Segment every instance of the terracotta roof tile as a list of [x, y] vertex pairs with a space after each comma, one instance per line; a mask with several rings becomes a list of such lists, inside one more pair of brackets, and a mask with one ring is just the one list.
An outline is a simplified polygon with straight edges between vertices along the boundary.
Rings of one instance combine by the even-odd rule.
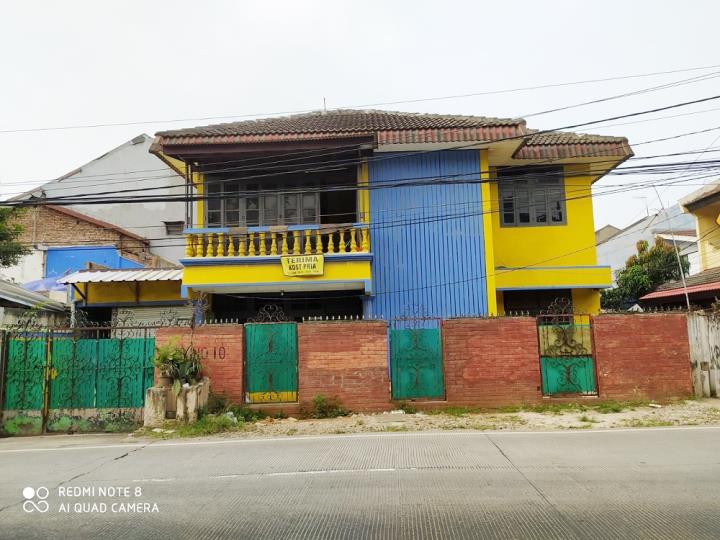
[[[720, 290], [720, 267], [712, 268], [686, 278], [685, 282], [689, 293], [707, 292], [715, 290]], [[665, 283], [659, 286], [652, 292], [642, 297], [641, 300], [667, 297], [684, 294], [683, 284], [680, 280]]]
[[454, 143], [491, 141], [530, 135], [512, 157], [523, 159], [581, 157], [582, 155], [627, 157], [633, 154], [626, 138], [565, 132], [540, 133], [528, 130], [523, 119], [413, 113], [392, 111], [347, 109], [236, 122], [157, 132], [152, 151], [161, 151], [165, 148], [176, 146], [247, 144], [288, 141], [347, 138], [362, 136], [374, 136], [379, 144], [404, 144], [450, 142]]

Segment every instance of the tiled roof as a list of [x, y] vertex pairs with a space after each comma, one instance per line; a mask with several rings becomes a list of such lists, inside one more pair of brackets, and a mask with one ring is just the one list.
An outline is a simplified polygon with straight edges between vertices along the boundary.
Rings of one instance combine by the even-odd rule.
[[568, 132], [541, 132], [527, 138], [524, 145], [519, 148], [512, 157], [519, 159], [535, 159], [581, 157], [585, 155], [594, 157], [599, 156], [628, 156], [632, 154], [628, 141], [625, 137], [609, 136]]
[[513, 126], [524, 125], [524, 120], [468, 116], [425, 114], [389, 111], [369, 110], [335, 110], [327, 112], [321, 112], [228, 123], [185, 129], [163, 131], [156, 134], [165, 138], [195, 136], [259, 135], [301, 133], [337, 133], [368, 132], [394, 130], [461, 129], [494, 126]]
[[[716, 267], [685, 278], [685, 284], [689, 293], [710, 292], [716, 290], [720, 291], [720, 267]], [[641, 300], [668, 297], [684, 294], [684, 288], [681, 280], [680, 280], [665, 283], [657, 287], [656, 290], [642, 297]]]
[[162, 151], [165, 147], [204, 145], [243, 144], [375, 136], [378, 144], [453, 143], [491, 141], [528, 136], [513, 157], [522, 159], [578, 157], [582, 155], [624, 157], [632, 155], [627, 139], [619, 137], [561, 132], [543, 133], [527, 129], [524, 119], [414, 113], [391, 111], [347, 109], [228, 123], [158, 132], [151, 151]]

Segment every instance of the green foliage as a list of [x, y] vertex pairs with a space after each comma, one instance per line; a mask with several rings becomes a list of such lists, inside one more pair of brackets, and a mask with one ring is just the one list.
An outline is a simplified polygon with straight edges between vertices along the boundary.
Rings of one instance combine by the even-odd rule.
[[238, 406], [231, 406], [228, 410], [234, 414], [239, 420], [246, 422], [254, 422], [258, 420], [261, 420], [267, 417], [267, 414], [261, 411], [252, 409], [248, 407]]
[[311, 416], [318, 419], [325, 418], [334, 418], [347, 415], [348, 413], [343, 407], [338, 398], [334, 397], [327, 397], [322, 394], [318, 394], [313, 398]]
[[446, 407], [429, 410], [428, 413], [434, 415], [438, 415], [443, 414], [455, 417], [460, 417], [479, 411], [479, 409], [475, 408], [466, 407], [460, 406], [449, 406]]
[[404, 411], [407, 414], [414, 414], [417, 412], [417, 408], [410, 402], [404, 401], [400, 403], [399, 402], [398, 407], [399, 409]]
[[203, 436], [226, 432], [242, 431], [244, 428], [244, 422], [239, 418], [236, 424], [228, 416], [206, 414], [193, 423], [183, 424], [167, 423], [165, 429], [158, 432], [147, 429], [142, 430], [143, 435], [164, 439], [172, 438], [193, 437]]
[[[666, 244], [659, 236], [652, 247], [644, 240], [637, 243], [637, 253], [627, 259], [625, 268], [616, 272], [616, 288], [602, 291], [601, 300], [602, 307], [608, 309], [623, 309], [634, 303], [642, 296], [650, 292], [662, 283], [682, 279], [674, 248]], [[686, 276], [690, 265], [686, 259], [681, 259], [682, 271]]]
[[207, 413], [214, 414], [222, 413], [228, 411], [228, 402], [226, 397], [220, 394], [210, 392], [207, 403], [206, 408]]
[[23, 229], [19, 224], [12, 222], [25, 210], [23, 209], [8, 207], [0, 207], [0, 267], [5, 267], [12, 266], [18, 263], [21, 257], [29, 253], [31, 250], [18, 241]]
[[156, 349], [156, 354], [154, 360], [155, 367], [159, 370], [162, 375], [173, 379], [173, 392], [177, 396], [184, 383], [195, 384], [199, 380], [202, 369], [201, 354], [191, 346], [185, 347], [178, 345], [177, 341], [171, 341]]

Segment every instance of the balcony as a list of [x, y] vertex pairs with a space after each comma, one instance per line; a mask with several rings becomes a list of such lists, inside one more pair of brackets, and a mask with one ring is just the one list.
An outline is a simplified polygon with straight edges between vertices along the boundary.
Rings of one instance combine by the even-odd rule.
[[214, 257], [260, 257], [267, 256], [336, 254], [351, 253], [370, 253], [368, 224], [355, 224], [309, 225], [265, 227], [250, 227], [243, 229], [223, 228], [201, 229], [189, 229], [185, 235], [186, 247], [185, 254], [187, 259]]
[[[226, 294], [241, 293], [359, 290], [366, 294], [371, 293], [371, 266], [372, 256], [368, 223], [344, 223], [336, 224], [277, 226], [263, 227], [186, 229], [185, 234], [185, 258], [180, 261], [183, 265], [183, 292], [187, 295], [189, 289], [196, 291]], [[298, 272], [296, 267], [311, 264], [313, 272]]]

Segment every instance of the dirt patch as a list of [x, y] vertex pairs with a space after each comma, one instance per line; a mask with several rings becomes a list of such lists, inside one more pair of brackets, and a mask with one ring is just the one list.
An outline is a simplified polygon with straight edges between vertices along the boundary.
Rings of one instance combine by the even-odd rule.
[[615, 403], [610, 406], [565, 405], [560, 408], [553, 406], [531, 410], [515, 410], [511, 412], [480, 412], [467, 410], [449, 409], [449, 413], [444, 411], [408, 413], [401, 410], [375, 414], [356, 414], [337, 418], [300, 420], [293, 418], [277, 419], [269, 418], [247, 423], [219, 436], [236, 437], [301, 436], [379, 432], [434, 431], [446, 430], [549, 431], [576, 429], [604, 429], [675, 426], [720, 425], [720, 398], [682, 401], [668, 404], [647, 404]]

